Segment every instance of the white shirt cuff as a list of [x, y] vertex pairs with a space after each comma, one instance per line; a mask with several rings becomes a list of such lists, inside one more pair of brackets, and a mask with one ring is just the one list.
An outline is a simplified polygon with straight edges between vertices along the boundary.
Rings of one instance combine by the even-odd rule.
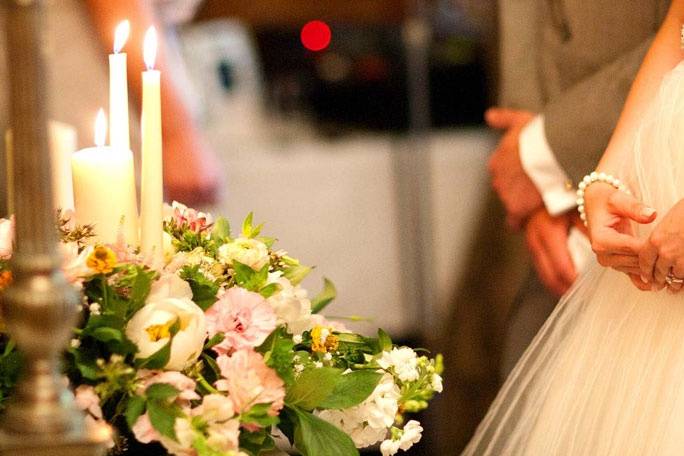
[[535, 185], [542, 196], [546, 208], [551, 215], [558, 215], [568, 211], [576, 206], [576, 193], [568, 183], [572, 184], [570, 179], [556, 159], [546, 139], [544, 127], [544, 119], [543, 115], [538, 115], [522, 129], [519, 139], [519, 150], [522, 167]]

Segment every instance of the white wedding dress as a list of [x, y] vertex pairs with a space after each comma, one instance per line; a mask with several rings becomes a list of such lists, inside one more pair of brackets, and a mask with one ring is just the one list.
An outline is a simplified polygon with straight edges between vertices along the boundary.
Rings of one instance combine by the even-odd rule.
[[[684, 294], [673, 295], [667, 292], [643, 292], [636, 289], [625, 275], [593, 265], [561, 301], [509, 377], [463, 455], [599, 456], [604, 455], [684, 455]], [[622, 175], [630, 182], [633, 192], [646, 203], [656, 208], [661, 216], [676, 202], [684, 197], [684, 62], [665, 78], [658, 96], [645, 114], [641, 128], [635, 134], [633, 153]], [[639, 228], [641, 237], [647, 235], [649, 228]]]

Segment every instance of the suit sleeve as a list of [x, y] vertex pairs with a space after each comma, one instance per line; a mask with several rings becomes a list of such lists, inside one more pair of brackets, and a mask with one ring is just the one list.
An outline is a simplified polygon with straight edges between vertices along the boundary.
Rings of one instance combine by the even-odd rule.
[[637, 47], [626, 53], [554, 98], [544, 107], [545, 131], [547, 141], [561, 166], [575, 183], [595, 168], [609, 141], [625, 102], [629, 89], [652, 40], [648, 39]]

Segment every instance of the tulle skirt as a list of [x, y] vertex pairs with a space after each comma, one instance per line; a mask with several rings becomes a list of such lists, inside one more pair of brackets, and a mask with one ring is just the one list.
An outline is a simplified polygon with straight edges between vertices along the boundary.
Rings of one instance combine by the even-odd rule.
[[[561, 301], [509, 377], [463, 455], [592, 455], [684, 455], [684, 294], [673, 295], [667, 292], [643, 292], [636, 289], [625, 275], [593, 264]], [[660, 91], [635, 135], [633, 153], [622, 174], [640, 198], [657, 209], [660, 217], [684, 196], [684, 64], [680, 64], [665, 78]], [[639, 236], [647, 236], [649, 227], [639, 227]]]

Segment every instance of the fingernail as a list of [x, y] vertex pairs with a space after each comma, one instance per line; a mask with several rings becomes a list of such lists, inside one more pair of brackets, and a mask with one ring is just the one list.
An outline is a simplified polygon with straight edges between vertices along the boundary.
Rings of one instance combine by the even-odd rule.
[[641, 214], [642, 216], [647, 218], [652, 216], [656, 211], [654, 208], [649, 207], [645, 207], [641, 210]]
[[643, 275], [640, 276], [641, 281], [645, 284], [648, 284], [649, 282], [647, 278]]

